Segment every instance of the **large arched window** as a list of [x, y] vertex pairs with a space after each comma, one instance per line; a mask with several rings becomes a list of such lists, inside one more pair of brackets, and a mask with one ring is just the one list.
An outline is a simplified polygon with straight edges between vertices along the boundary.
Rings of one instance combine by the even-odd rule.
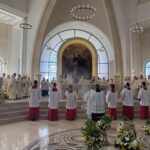
[[149, 74], [150, 76], [150, 61], [146, 63], [145, 66], [145, 75], [147, 78]]
[[44, 77], [50, 80], [52, 80], [53, 76], [56, 80], [57, 78], [57, 64], [61, 63], [59, 62], [58, 61], [58, 51], [60, 47], [63, 43], [64, 42], [69, 39], [78, 37], [81, 38], [88, 40], [95, 48], [97, 52], [98, 60], [97, 59], [98, 67], [98, 76], [101, 77], [109, 78], [109, 62], [107, 52], [104, 46], [100, 40], [97, 37], [90, 33], [86, 31], [78, 29], [68, 29], [70, 30], [65, 30], [58, 33], [51, 37], [47, 41], [43, 46], [43, 49], [40, 62], [40, 72], [42, 76], [41, 75], [42, 79]]

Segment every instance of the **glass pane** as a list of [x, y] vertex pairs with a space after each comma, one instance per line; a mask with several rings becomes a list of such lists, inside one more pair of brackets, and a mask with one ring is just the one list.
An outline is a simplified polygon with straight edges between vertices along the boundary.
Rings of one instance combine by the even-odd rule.
[[44, 78], [48, 79], [48, 73], [42, 73], [41, 71], [41, 80]]
[[88, 40], [95, 46], [96, 49], [100, 49], [102, 46], [103, 45], [99, 42], [101, 41], [98, 41], [94, 36], [90, 36], [92, 37]]
[[63, 40], [66, 39], [74, 37], [74, 30], [70, 30], [66, 31], [59, 33], [61, 37]]
[[61, 40], [59, 36], [57, 35], [59, 34], [55, 35], [52, 39], [51, 38], [47, 45], [49, 45], [50, 48], [51, 46], [52, 50], [55, 46], [56, 44], [57, 46], [57, 42], [58, 44]]
[[83, 39], [88, 39], [90, 37], [90, 33], [88, 33], [84, 31], [76, 30], [75, 36], [78, 37], [85, 38]]
[[53, 79], [53, 77], [56, 81], [57, 79], [57, 73], [55, 72], [50, 72], [49, 77], [49, 79], [50, 83]]
[[47, 50], [45, 47], [44, 49], [41, 56], [41, 61], [48, 61], [49, 60], [50, 50]]
[[100, 52], [102, 51], [98, 51], [98, 54], [100, 59], [100, 63], [108, 63], [108, 59], [105, 51]]
[[146, 67], [150, 67], [150, 63], [149, 61], [146, 65]]
[[52, 52], [50, 56], [50, 58], [49, 62], [57, 62], [57, 53], [53, 52]]
[[98, 76], [101, 78], [105, 77], [105, 79], [106, 79], [110, 78], [108, 76], [108, 74], [99, 74]]
[[149, 74], [150, 76], [150, 68], [146, 68], [146, 76], [147, 78]]
[[100, 64], [99, 71], [99, 73], [108, 73], [108, 64]]
[[49, 63], [49, 72], [57, 72], [57, 63]]
[[40, 72], [48, 72], [48, 63], [45, 63], [41, 62], [40, 65]]
[[57, 52], [58, 52], [59, 49], [63, 42], [59, 42], [61, 43], [57, 44], [57, 47], [56, 45], [54, 49], [56, 53]]

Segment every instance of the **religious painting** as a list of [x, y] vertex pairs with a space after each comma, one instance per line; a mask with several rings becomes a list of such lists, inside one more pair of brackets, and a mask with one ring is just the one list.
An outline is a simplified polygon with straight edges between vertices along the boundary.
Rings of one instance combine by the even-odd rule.
[[81, 44], [73, 44], [69, 46], [64, 50], [64, 52], [62, 56], [62, 74], [64, 77], [68, 77], [66, 76], [71, 75], [74, 80], [75, 83], [77, 83], [81, 77], [82, 76], [83, 76], [87, 79], [90, 79], [92, 76], [92, 56], [88, 48]]

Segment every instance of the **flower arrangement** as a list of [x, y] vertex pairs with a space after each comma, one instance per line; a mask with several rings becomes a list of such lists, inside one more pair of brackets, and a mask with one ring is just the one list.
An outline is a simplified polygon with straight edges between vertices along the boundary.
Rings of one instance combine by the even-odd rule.
[[138, 142], [137, 140], [137, 136], [134, 124], [129, 120], [126, 119], [121, 122], [120, 123], [119, 128], [117, 130], [117, 137], [115, 141], [115, 147], [119, 149], [120, 150], [141, 150], [141, 146]]
[[144, 126], [144, 131], [145, 135], [150, 136], [150, 120], [147, 120]]
[[1, 89], [0, 92], [0, 103], [3, 103], [5, 99], [8, 99], [7, 93]]
[[98, 122], [97, 120], [97, 125], [101, 130], [105, 131], [111, 127], [112, 118], [108, 115], [103, 116]]
[[87, 146], [89, 150], [93, 150], [92, 149], [96, 150], [100, 149], [103, 145], [103, 139], [104, 141], [103, 136], [101, 133], [101, 129], [98, 127], [96, 122], [91, 120], [92, 119], [88, 119], [85, 121], [85, 125], [81, 130], [81, 131], [84, 137], [84, 141]]

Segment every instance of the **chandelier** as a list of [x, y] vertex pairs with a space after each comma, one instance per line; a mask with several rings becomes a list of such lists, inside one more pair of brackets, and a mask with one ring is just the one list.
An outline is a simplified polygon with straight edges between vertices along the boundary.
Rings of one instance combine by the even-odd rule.
[[19, 24], [19, 27], [23, 29], [27, 30], [32, 28], [32, 25], [28, 23], [27, 22], [27, 17], [25, 17], [23, 23]]
[[86, 21], [91, 20], [95, 15], [96, 17], [96, 11], [97, 13], [96, 8], [92, 7], [94, 6], [86, 5], [77, 5], [79, 6], [75, 6], [71, 9], [70, 14], [73, 19], [80, 21]]
[[130, 31], [134, 33], [142, 33], [144, 31], [144, 27], [138, 23], [134, 24], [136, 25], [131, 25]]

